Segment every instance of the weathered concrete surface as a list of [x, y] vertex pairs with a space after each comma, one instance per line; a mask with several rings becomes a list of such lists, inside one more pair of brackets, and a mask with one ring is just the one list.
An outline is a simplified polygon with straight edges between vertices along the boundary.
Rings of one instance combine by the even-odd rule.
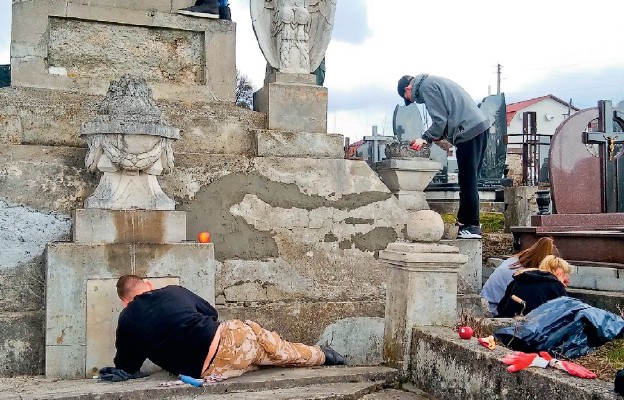
[[424, 400], [433, 399], [433, 397], [411, 392], [398, 390], [394, 389], [385, 390], [363, 396], [360, 400]]
[[345, 356], [348, 365], [379, 365], [383, 363], [383, 347], [384, 319], [377, 317], [353, 317], [339, 320], [327, 326], [317, 342], [320, 344], [326, 344], [330, 346], [339, 353]]
[[511, 232], [510, 228], [513, 226], [530, 226], [531, 224], [530, 218], [532, 214], [536, 214], [538, 210], [536, 200], [537, 187], [525, 186], [504, 187], [504, 197], [505, 209], [504, 213], [505, 219], [505, 232]]
[[86, 400], [90, 399], [107, 400], [129, 399], [136, 400], [149, 400], [179, 398], [217, 399], [223, 399], [227, 393], [237, 393], [248, 396], [231, 398], [254, 398], [266, 391], [297, 389], [300, 394], [307, 392], [307, 388], [320, 385], [341, 384], [333, 389], [349, 383], [366, 384], [363, 386], [355, 385], [350, 388], [357, 397], [326, 397], [330, 398], [358, 398], [384, 385], [393, 383], [397, 377], [396, 370], [383, 367], [315, 367], [313, 368], [269, 368], [248, 373], [240, 377], [228, 380], [201, 388], [195, 388], [188, 385], [170, 388], [158, 387], [158, 383], [176, 379], [172, 375], [165, 373], [157, 373], [147, 378], [112, 384], [99, 382], [92, 379], [68, 381], [59, 381], [38, 377], [4, 379], [0, 381], [0, 400], [42, 400], [46, 399], [65, 400]]
[[75, 209], [74, 214], [73, 235], [73, 242], [78, 243], [173, 243], [186, 241], [186, 214], [178, 211], [131, 210]]
[[613, 383], [595, 380], [576, 378], [560, 371], [549, 369], [531, 368], [514, 373], [507, 372], [506, 367], [500, 360], [511, 351], [499, 346], [491, 351], [480, 345], [475, 339], [469, 340], [461, 340], [453, 329], [441, 327], [421, 327], [414, 329], [411, 365], [411, 379], [417, 386], [441, 399], [468, 399], [519, 400], [548, 398], [553, 399], [557, 398], [573, 400], [591, 399], [600, 400], [613, 400], [619, 398], [613, 391]]
[[44, 320], [42, 311], [33, 311], [29, 312], [16, 312], [14, 313], [0, 312], [0, 361], [0, 376], [31, 375], [36, 375], [43, 369], [44, 337]]
[[[48, 243], [46, 254], [47, 259], [46, 284], [46, 376], [61, 378], [76, 378], [88, 376], [86, 361], [89, 345], [94, 346], [99, 344], [87, 335], [87, 313], [89, 309], [88, 295], [89, 281], [109, 279], [114, 281], [120, 276], [126, 274], [134, 274], [147, 277], [179, 277], [180, 284], [214, 304], [215, 276], [214, 248], [212, 244], [184, 243], [158, 244], [137, 244], [133, 243], [93, 244], [61, 243]], [[118, 304], [115, 290], [110, 290], [109, 301]], [[100, 316], [110, 322], [109, 307], [100, 310], [106, 312], [108, 317]], [[113, 348], [114, 338], [110, 337], [107, 344], [109, 349]]]
[[581, 289], [569, 288], [567, 289], [569, 296], [574, 297], [588, 304], [614, 313], [620, 316], [621, 311], [624, 306], [624, 294], [621, 292], [615, 292]]
[[[181, 152], [176, 154], [176, 170], [161, 180], [162, 189], [178, 203], [177, 210], [188, 211], [186, 237], [193, 240], [199, 231], [210, 231], [217, 261], [216, 294], [225, 308], [235, 310], [237, 314], [222, 312], [224, 318], [246, 316], [268, 326], [279, 321], [273, 328], [292, 341], [316, 342], [327, 326], [341, 319], [354, 317], [381, 318], [384, 312], [386, 269], [376, 258], [377, 253], [403, 234], [407, 213], [365, 162], [340, 159], [313, 159], [260, 157]], [[33, 240], [31, 254], [15, 253], [23, 244], [17, 235], [9, 235], [5, 246], [12, 252], [4, 258], [16, 260], [0, 274], [8, 290], [0, 292], [0, 313], [25, 310], [12, 298], [25, 299], [31, 310], [41, 310], [44, 284], [42, 263], [45, 244], [50, 241], [69, 240], [71, 230], [70, 213], [80, 207], [95, 186], [97, 176], [87, 172], [83, 166], [84, 148], [56, 146], [0, 145], [0, 186], [11, 210], [27, 207], [44, 216], [52, 213], [65, 222], [58, 235], [50, 235], [48, 224], [35, 221], [25, 226], [25, 234]], [[40, 229], [45, 235], [35, 235]], [[25, 291], [19, 286], [27, 283]]]
[[[43, 89], [21, 88], [0, 88], [0, 144], [28, 144], [85, 147], [85, 142], [79, 138], [80, 128], [82, 123], [93, 119], [108, 85], [108, 80], [101, 96]], [[174, 150], [176, 157], [181, 153], [209, 154], [235, 154], [250, 155], [255, 154], [255, 137], [252, 130], [266, 128], [266, 116], [232, 104], [204, 102], [196, 100], [182, 102], [158, 100], [157, 103], [163, 114], [163, 118], [170, 125], [181, 129], [181, 139], [174, 144]], [[68, 161], [67, 165], [79, 166]]]
[[17, 1], [13, 6], [11, 54], [12, 85], [74, 91], [92, 94], [105, 94], [110, 79], [129, 73], [144, 75], [152, 84], [156, 98], [167, 98], [194, 101], [233, 101], [235, 86], [235, 23], [228, 21], [186, 17], [175, 13], [174, 3], [181, 1], [131, 2], [108, 0], [89, 2], [76, 0]]
[[481, 290], [483, 278], [482, 277], [483, 270], [482, 253], [482, 241], [473, 239], [455, 239], [453, 240], [442, 240], [441, 243], [459, 248], [459, 252], [467, 256], [468, 260], [465, 264], [460, 267], [458, 277], [458, 285], [457, 292], [463, 294], [479, 294]]
[[335, 158], [334, 159], [344, 158], [344, 136], [336, 134], [297, 132], [296, 133], [271, 130], [255, 130], [256, 154], [260, 156], [287, 157]]
[[327, 133], [327, 118], [328, 96], [327, 88], [321, 86], [291, 83], [265, 83], [265, 86], [254, 94], [254, 109], [267, 115], [268, 129], [292, 132], [306, 132]]
[[[353, 319], [378, 321], [383, 317], [384, 309], [383, 299], [382, 301], [321, 302], [290, 302], [278, 303], [274, 302], [262, 304], [256, 303], [230, 304], [217, 307], [221, 319], [249, 319], [257, 322], [267, 329], [278, 332], [283, 339], [309, 344], [316, 343], [325, 344], [325, 330], [333, 331], [337, 330], [332, 324], [342, 325], [342, 319], [348, 321]], [[363, 353], [361, 348], [353, 346], [344, 346], [342, 354], [350, 360], [357, 360], [366, 357], [374, 357], [377, 350], [373, 353]], [[369, 331], [361, 332], [350, 331], [352, 335], [351, 340], [355, 342], [359, 340], [365, 341]], [[335, 339], [339, 348], [341, 340], [347, 340], [347, 337], [333, 337], [328, 344], [332, 345]], [[369, 327], [370, 330], [375, 331], [375, 327]], [[371, 339], [374, 341], [375, 335], [371, 335]], [[346, 329], [342, 332], [348, 333]], [[373, 325], [377, 326], [378, 322]]]

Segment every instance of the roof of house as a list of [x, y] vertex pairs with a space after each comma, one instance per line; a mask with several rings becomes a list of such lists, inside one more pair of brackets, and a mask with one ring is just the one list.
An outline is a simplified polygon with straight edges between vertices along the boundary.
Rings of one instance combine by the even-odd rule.
[[539, 97], [514, 103], [508, 104], [506, 107], [506, 120], [508, 125], [518, 111], [537, 103], [542, 101], [546, 99], [551, 99], [562, 104], [563, 105], [570, 108], [575, 111], [579, 111], [580, 109], [561, 99], [551, 94]]

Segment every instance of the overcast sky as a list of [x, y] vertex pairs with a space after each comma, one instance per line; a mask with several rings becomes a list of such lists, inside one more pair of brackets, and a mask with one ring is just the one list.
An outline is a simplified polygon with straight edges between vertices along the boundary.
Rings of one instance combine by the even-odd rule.
[[[476, 101], [496, 91], [496, 64], [502, 64], [502, 89], [509, 103], [551, 94], [568, 101], [580, 108], [594, 107], [598, 99], [611, 99], [615, 104], [624, 99], [624, 56], [621, 18], [624, 13], [624, 3], [620, 0], [595, 0], [585, 3], [556, 0], [529, 0], [513, 3], [496, 0], [466, 1], [462, 0], [430, 1], [402, 0], [338, 0], [333, 37], [326, 54], [327, 71], [325, 85], [329, 91], [328, 131], [349, 136], [353, 141], [371, 133], [371, 125], [378, 125], [381, 134], [392, 134], [391, 122], [394, 108], [401, 101], [396, 92], [396, 81], [404, 74], [414, 75], [424, 72], [453, 79], [465, 88]], [[237, 23], [237, 67], [251, 79], [256, 89], [262, 84], [266, 63], [260, 51], [252, 29], [249, 10], [249, 0], [230, 0], [233, 20]], [[0, 0], [0, 63], [9, 63], [10, 23], [10, 0]]]

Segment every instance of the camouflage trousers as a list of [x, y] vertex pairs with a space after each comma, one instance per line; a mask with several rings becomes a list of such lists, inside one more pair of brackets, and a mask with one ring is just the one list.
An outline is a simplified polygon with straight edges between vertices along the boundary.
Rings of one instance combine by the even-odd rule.
[[324, 364], [325, 356], [319, 346], [310, 346], [299, 343], [292, 343], [282, 339], [277, 333], [269, 331], [252, 321], [229, 320], [222, 324], [220, 341], [215, 357], [202, 375], [205, 381], [218, 381], [239, 376], [246, 372], [257, 369], [261, 366], [316, 366]]

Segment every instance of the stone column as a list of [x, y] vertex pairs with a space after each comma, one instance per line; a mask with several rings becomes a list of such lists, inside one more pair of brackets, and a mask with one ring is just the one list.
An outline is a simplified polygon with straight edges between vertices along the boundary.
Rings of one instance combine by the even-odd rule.
[[379, 258], [388, 265], [384, 339], [384, 360], [387, 365], [397, 368], [403, 373], [407, 373], [409, 365], [413, 326], [439, 325], [453, 326], [457, 319], [457, 292], [459, 268], [468, 261], [468, 257], [459, 253], [459, 248], [439, 243], [444, 231], [444, 224], [440, 215], [429, 208], [423, 191], [440, 168], [440, 163], [421, 157], [410, 158], [388, 159], [377, 164], [376, 169], [382, 180], [410, 213], [409, 219], [406, 225], [406, 241], [396, 241], [380, 252]]

